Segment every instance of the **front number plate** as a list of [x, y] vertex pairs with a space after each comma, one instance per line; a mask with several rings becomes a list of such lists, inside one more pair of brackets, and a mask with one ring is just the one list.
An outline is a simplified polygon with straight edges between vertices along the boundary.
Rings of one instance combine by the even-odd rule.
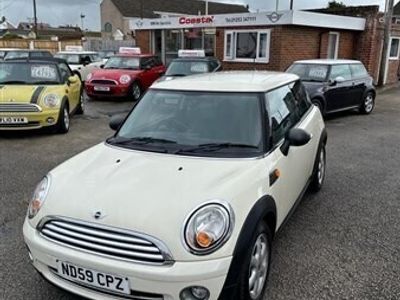
[[0, 117], [0, 124], [26, 124], [28, 123], [28, 119], [24, 117]]
[[100, 272], [85, 268], [74, 265], [66, 262], [57, 261], [58, 274], [62, 277], [68, 280], [84, 284], [98, 288], [112, 291], [124, 294], [130, 294], [130, 290], [129, 283], [128, 279], [123, 277]]
[[101, 91], [106, 92], [110, 91], [110, 87], [104, 86], [94, 86], [94, 90], [97, 91]]

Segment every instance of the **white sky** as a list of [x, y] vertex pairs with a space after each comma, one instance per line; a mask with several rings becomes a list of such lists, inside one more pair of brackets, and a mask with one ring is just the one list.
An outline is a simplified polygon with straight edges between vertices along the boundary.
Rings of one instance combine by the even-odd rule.
[[[101, 0], [36, 0], [37, 4], [37, 13], [39, 21], [49, 23], [54, 26], [69, 24], [80, 26], [81, 22], [80, 15], [82, 13], [87, 16], [84, 20], [84, 27], [93, 30], [100, 30], [100, 9], [99, 4]], [[15, 25], [23, 21], [28, 21], [28, 18], [32, 18], [33, 12], [32, 0], [0, 0], [0, 16], [4, 16]], [[267, 11], [274, 10], [276, 4], [275, 0], [211, 0], [219, 2], [245, 4], [249, 4], [252, 11], [256, 11], [258, 9]], [[317, 8], [327, 7], [328, 0], [294, 0], [294, 9]], [[381, 5], [381, 10], [384, 9], [385, 0], [340, 0], [347, 5]], [[283, 10], [288, 8], [289, 4], [289, 0], [279, 0], [280, 3], [279, 8]], [[146, 5], [146, 0], [143, 4]]]

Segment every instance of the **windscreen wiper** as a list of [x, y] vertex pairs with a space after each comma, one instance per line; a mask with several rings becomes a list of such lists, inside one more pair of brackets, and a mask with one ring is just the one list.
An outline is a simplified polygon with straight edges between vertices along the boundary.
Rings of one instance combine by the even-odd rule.
[[233, 148], [240, 148], [255, 149], [259, 150], [259, 147], [252, 145], [236, 143], [210, 143], [206, 144], [200, 144], [200, 145], [188, 148], [179, 149], [176, 153], [183, 153], [200, 152], [204, 151], [205, 152], [212, 152], [217, 151], [222, 149]]
[[121, 145], [143, 145], [155, 143], [168, 144], [176, 144], [177, 142], [173, 140], [157, 138], [149, 137], [142, 137], [124, 138], [120, 138], [116, 137], [118, 138], [112, 138], [110, 142]]

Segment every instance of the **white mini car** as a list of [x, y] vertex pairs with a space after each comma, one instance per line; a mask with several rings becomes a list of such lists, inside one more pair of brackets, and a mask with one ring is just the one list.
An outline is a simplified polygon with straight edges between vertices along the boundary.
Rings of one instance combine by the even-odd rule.
[[259, 300], [263, 299], [270, 264], [271, 244], [276, 233], [308, 188], [318, 192], [324, 182], [326, 161], [325, 148], [327, 136], [320, 111], [312, 105], [298, 77], [292, 74], [263, 72], [210, 73], [154, 84], [126, 118], [118, 117], [112, 119], [110, 126], [118, 131], [113, 137], [69, 160], [49, 173], [38, 186], [30, 203], [23, 231], [33, 265], [45, 278], [61, 288], [91, 299], [141, 299], [194, 300], [217, 299]]

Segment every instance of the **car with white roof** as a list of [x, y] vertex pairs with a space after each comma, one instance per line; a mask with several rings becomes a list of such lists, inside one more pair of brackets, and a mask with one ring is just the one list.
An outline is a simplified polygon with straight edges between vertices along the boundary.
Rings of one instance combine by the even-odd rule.
[[98, 52], [92, 51], [84, 51], [82, 46], [66, 46], [66, 50], [58, 52], [54, 57], [64, 59], [68, 63], [70, 67], [81, 79], [84, 82], [89, 74], [95, 69], [101, 67], [104, 63], [103, 59], [99, 56]]
[[301, 79], [311, 97], [312, 102], [319, 107], [324, 115], [340, 111], [357, 109], [364, 114], [370, 114], [373, 110], [375, 106], [376, 91], [375, 90], [373, 77], [369, 75], [365, 67], [360, 61], [339, 59], [317, 59], [313, 60], [308, 60], [296, 61], [288, 68], [287, 72], [297, 74]]
[[128, 116], [114, 116], [109, 126], [117, 132], [104, 142], [76, 156], [49, 172], [38, 185], [31, 200], [23, 228], [24, 236], [33, 266], [48, 280], [61, 288], [91, 299], [163, 299], [168, 300], [263, 299], [269, 271], [273, 238], [293, 211], [307, 190], [321, 190], [325, 176], [327, 135], [321, 113], [310, 101], [298, 76], [293, 74], [266, 72], [220, 72], [209, 74], [196, 75], [154, 84], [131, 111]]
[[220, 61], [216, 58], [211, 56], [206, 56], [205, 50], [178, 50], [178, 58], [172, 60], [167, 69], [165, 75], [161, 77], [158, 81], [170, 80], [185, 76], [222, 71], [222, 65]]

